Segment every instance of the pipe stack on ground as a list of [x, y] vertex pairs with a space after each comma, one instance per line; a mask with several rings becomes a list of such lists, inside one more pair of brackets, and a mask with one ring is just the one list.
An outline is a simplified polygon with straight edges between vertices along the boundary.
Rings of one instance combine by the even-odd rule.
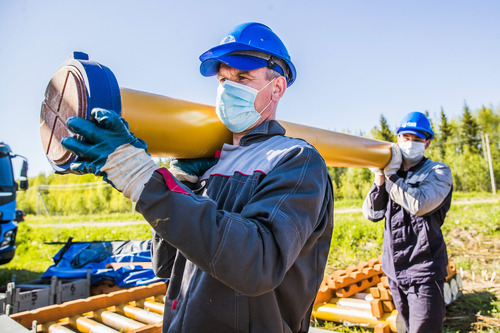
[[[319, 289], [313, 309], [312, 317], [316, 319], [336, 322], [346, 325], [355, 325], [375, 328], [373, 333], [406, 332], [405, 326], [394, 305], [387, 278], [381, 269], [381, 257], [369, 260], [326, 275]], [[447, 306], [460, 295], [461, 281], [460, 275], [456, 271], [455, 265], [451, 264], [447, 266], [448, 274], [443, 293]]]
[[107, 294], [94, 296], [84, 299], [70, 301], [62, 304], [49, 306], [30, 311], [13, 314], [10, 317], [26, 328], [31, 328], [35, 324], [38, 328], [38, 332], [59, 333], [68, 333], [72, 332], [89, 333], [144, 332], [153, 333], [161, 333], [163, 319], [164, 297], [167, 287], [164, 282], [158, 282], [150, 285], [121, 290]]

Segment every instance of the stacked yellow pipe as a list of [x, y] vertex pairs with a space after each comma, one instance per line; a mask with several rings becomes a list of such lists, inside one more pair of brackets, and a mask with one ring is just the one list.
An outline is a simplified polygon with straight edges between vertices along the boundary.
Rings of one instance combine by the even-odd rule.
[[152, 324], [162, 322], [163, 316], [157, 313], [143, 309], [138, 307], [127, 305], [121, 304], [123, 305], [117, 305], [116, 308], [117, 312], [127, 317], [143, 323]]
[[136, 301], [137, 305], [146, 309], [152, 312], [158, 313], [159, 314], [163, 314], [164, 312], [164, 303], [158, 302], [153, 299], [155, 298], [151, 298], [147, 299], [141, 299]]
[[[129, 123], [130, 129], [135, 135], [145, 141], [152, 156], [186, 158], [213, 157], [216, 151], [221, 149], [223, 143], [232, 143], [232, 135], [217, 118], [213, 106], [122, 88], [119, 88], [122, 100], [122, 117]], [[288, 136], [302, 138], [316, 147], [328, 166], [362, 167], [383, 167], [389, 162], [391, 155], [389, 143], [382, 141], [321, 129], [284, 121], [279, 122], [285, 127]]]
[[42, 332], [53, 333], [74, 333], [74, 331], [63, 325], [66, 323], [58, 322], [49, 322], [41, 325], [42, 327]]
[[110, 311], [101, 309], [99, 310], [93, 311], [94, 317], [101, 322], [106, 325], [119, 330], [127, 332], [133, 330], [138, 329], [144, 326], [144, 324], [132, 319]]
[[81, 315], [76, 315], [69, 318], [70, 325], [76, 329], [80, 332], [85, 333], [118, 333], [119, 331], [113, 329], [105, 325]]
[[396, 309], [389, 313], [384, 313], [382, 318], [378, 319], [371, 314], [371, 312], [353, 308], [340, 306], [330, 303], [326, 303], [324, 304], [318, 304], [313, 308], [312, 316], [318, 319], [342, 323], [347, 322], [353, 324], [361, 325], [373, 328], [374, 327], [380, 324], [388, 324], [392, 332], [397, 332], [397, 326], [396, 322], [398, 313]]

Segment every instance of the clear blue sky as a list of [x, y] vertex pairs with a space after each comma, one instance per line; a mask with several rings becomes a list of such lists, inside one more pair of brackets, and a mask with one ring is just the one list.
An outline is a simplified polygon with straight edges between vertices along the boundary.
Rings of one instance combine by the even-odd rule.
[[219, 42], [230, 28], [243, 22], [256, 21], [270, 26], [281, 38], [287, 47], [298, 72], [297, 80], [287, 92], [278, 108], [278, 118], [311, 126], [354, 133], [367, 132], [379, 123], [380, 114], [384, 114], [393, 129], [406, 112], [428, 110], [432, 118], [437, 120], [442, 106], [450, 118], [458, 117], [463, 111], [464, 101], [474, 110], [484, 105], [498, 110], [500, 103], [500, 1], [456, 0], [385, 1], [369, 0], [347, 1], [294, 1], [288, 0], [260, 1], [212, 0], [152, 1], [102, 0], [70, 1], [0, 0], [0, 139], [30, 160], [30, 177], [51, 170], [43, 152], [39, 134], [39, 114], [45, 88], [51, 77], [70, 53], [76, 50], [88, 53], [91, 58], [109, 67], [117, 77], [119, 86], [214, 105], [217, 84], [215, 78], [204, 78], [199, 73], [199, 55]]

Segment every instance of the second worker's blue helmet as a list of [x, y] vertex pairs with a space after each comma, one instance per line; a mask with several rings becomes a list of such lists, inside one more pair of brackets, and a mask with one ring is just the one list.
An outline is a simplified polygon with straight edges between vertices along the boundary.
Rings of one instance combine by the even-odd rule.
[[203, 76], [212, 76], [217, 74], [221, 62], [235, 68], [246, 71], [264, 67], [270, 68], [278, 72], [284, 76], [287, 82], [287, 86], [291, 86], [295, 80], [296, 76], [296, 70], [285, 46], [281, 40], [270, 28], [265, 25], [260, 23], [251, 22], [239, 25], [230, 31], [218, 45], [208, 50], [200, 56], [201, 63], [200, 67], [200, 71]]
[[411, 112], [404, 117], [396, 131], [397, 135], [408, 133], [414, 134], [424, 139], [428, 139], [432, 140], [434, 137], [434, 133], [430, 122], [427, 117], [423, 113], [419, 112]]

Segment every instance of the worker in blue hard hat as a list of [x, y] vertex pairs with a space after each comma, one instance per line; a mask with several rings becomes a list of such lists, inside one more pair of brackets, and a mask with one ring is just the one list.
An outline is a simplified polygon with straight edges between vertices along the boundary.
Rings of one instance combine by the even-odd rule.
[[447, 272], [448, 259], [446, 247], [440, 227], [444, 222], [445, 216], [450, 207], [452, 194], [452, 176], [450, 168], [445, 164], [427, 159], [424, 154], [434, 136], [430, 120], [421, 112], [410, 112], [402, 121], [396, 131], [398, 144], [393, 144], [391, 160], [384, 169], [371, 169], [375, 176], [374, 183], [363, 203], [363, 213], [366, 218], [375, 222], [385, 218], [382, 264], [383, 271], [387, 275], [395, 306], [405, 322], [408, 332], [441, 332], [445, 313], [445, 306], [443, 288]]
[[158, 167], [147, 153], [144, 142], [134, 137], [113, 111], [94, 109], [92, 115], [96, 123], [78, 118], [70, 118], [66, 123], [71, 130], [87, 139], [86, 143], [67, 137], [61, 143], [80, 157], [70, 168], [79, 173], [91, 172], [101, 176], [134, 202], [153, 229], [152, 260], [154, 271], [160, 278], [170, 278], [165, 303], [163, 332], [307, 332], [316, 295], [323, 278], [333, 229], [333, 195], [332, 184], [324, 161], [316, 149], [305, 141], [285, 136], [285, 130], [276, 119], [276, 110], [279, 101], [296, 77], [296, 70], [282, 41], [269, 27], [259, 23], [246, 23], [233, 28], [219, 44], [201, 55], [201, 75], [218, 77], [216, 112], [221, 121], [233, 134], [233, 144], [224, 144], [218, 156], [208, 160], [174, 160], [168, 169]]
[[264, 122], [275, 119], [277, 105], [288, 86], [292, 85], [296, 77], [296, 71], [286, 48], [278, 36], [268, 27], [259, 23], [252, 22], [239, 25], [226, 35], [218, 45], [203, 53], [200, 57], [201, 62], [200, 69], [201, 74], [205, 76], [212, 76], [217, 75], [219, 82], [216, 101], [216, 112], [221, 121], [233, 134], [233, 143], [238, 144], [239, 140], [252, 129]]

